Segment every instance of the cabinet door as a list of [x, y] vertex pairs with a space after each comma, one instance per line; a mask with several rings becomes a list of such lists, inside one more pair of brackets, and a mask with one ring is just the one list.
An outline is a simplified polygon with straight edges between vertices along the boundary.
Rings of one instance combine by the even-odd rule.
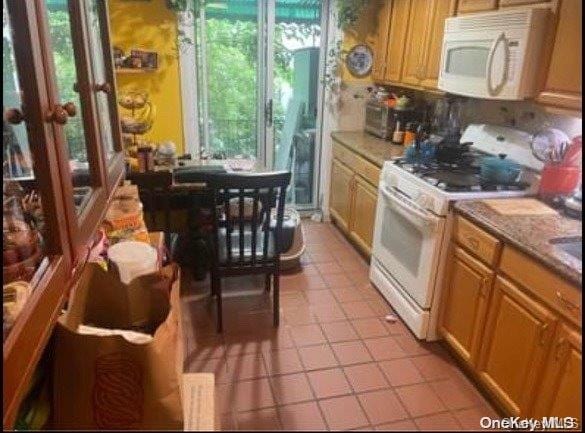
[[564, 324], [559, 327], [549, 355], [545, 374], [535, 401], [535, 407], [532, 416], [539, 418], [547, 416], [560, 417], [573, 417], [578, 419], [581, 426], [582, 410], [582, 333]]
[[116, 100], [116, 87], [110, 36], [108, 3], [101, 0], [88, 0], [83, 2], [85, 9], [85, 20], [87, 24], [91, 64], [91, 87], [94, 93], [94, 109], [99, 119], [99, 134], [104, 158], [108, 189], [112, 191], [118, 183], [123, 172], [124, 164], [124, 156], [121, 138], [121, 133]]
[[494, 272], [467, 253], [460, 247], [453, 245], [450, 255], [449, 263], [445, 283], [443, 287], [443, 307], [440, 331], [448, 344], [454, 349], [465, 362], [471, 365], [476, 365], [478, 351], [485, 324], [486, 309], [494, 277]]
[[421, 85], [427, 88], [433, 89], [437, 88], [438, 79], [442, 48], [444, 32], [445, 19], [454, 15], [456, 3], [456, 0], [433, 0], [431, 8], [431, 16], [429, 24], [428, 36], [426, 44], [426, 53], [424, 56], [423, 65], [422, 80]]
[[[41, 46], [37, 29], [38, 15], [37, 4], [31, 1], [5, 0], [3, 4], [3, 184], [4, 188], [3, 207], [4, 213], [3, 284], [15, 279], [27, 281], [31, 287], [31, 292], [11, 328], [6, 321], [3, 336], [3, 425], [5, 430], [12, 430], [23, 398], [29, 390], [35, 367], [51, 334], [52, 327], [61, 310], [71, 270], [71, 261], [67, 225], [63, 216], [65, 212], [53, 128], [44, 118], [49, 107]], [[11, 232], [8, 223], [12, 220], [22, 230], [24, 221], [23, 207], [29, 212], [27, 220], [32, 232]], [[27, 196], [25, 207], [10, 191], [19, 192], [20, 188]], [[34, 232], [33, 239], [22, 238], [21, 234]]]
[[386, 61], [388, 42], [388, 36], [390, 27], [391, 13], [391, 4], [392, 2], [384, 0], [377, 0], [378, 13], [374, 57], [374, 62], [372, 70], [372, 81], [383, 81], [386, 65]]
[[497, 9], [498, 4], [497, 0], [458, 0], [457, 12], [458, 14], [463, 13], [481, 12], [494, 10]]
[[62, 178], [62, 186], [66, 200], [66, 217], [72, 241], [73, 256], [78, 263], [84, 261], [90, 243], [105, 211], [107, 194], [102, 147], [100, 143], [99, 120], [96, 116], [94, 101], [95, 92], [92, 81], [90, 57], [82, 2], [71, 0], [60, 2], [45, 0], [39, 3], [43, 18], [39, 24], [44, 55], [44, 63], [51, 107], [46, 117], [51, 121], [56, 140], [59, 157], [59, 168]]
[[556, 34], [544, 88], [538, 97], [538, 101], [545, 104], [568, 109], [581, 111], [582, 88], [582, 1], [563, 0], [560, 5]]
[[519, 6], [538, 3], [548, 3], [551, 1], [549, 0], [499, 0], [499, 3], [500, 7]]
[[425, 53], [425, 44], [429, 28], [429, 17], [434, 2], [427, 0], [412, 0], [408, 23], [407, 37], [404, 52], [404, 56], [401, 82], [406, 84], [415, 85], [419, 85], [423, 76], [423, 61]]
[[349, 223], [353, 190], [353, 180], [354, 174], [350, 169], [336, 159], [332, 159], [330, 201], [330, 212], [342, 229], [347, 231]]
[[392, 0], [391, 5], [391, 17], [390, 30], [388, 38], [388, 47], [386, 59], [385, 77], [385, 81], [400, 82], [403, 62], [404, 50], [410, 10], [410, 4], [411, 0]]
[[536, 380], [542, 376], [545, 356], [549, 348], [555, 322], [555, 317], [546, 307], [534, 300], [504, 278], [498, 276], [494, 285], [493, 295], [490, 304], [484, 337], [482, 340], [483, 348], [478, 367], [479, 377], [485, 385], [496, 397], [509, 414], [516, 416], [526, 416], [536, 389]]
[[377, 190], [371, 185], [359, 176], [355, 177], [355, 191], [353, 197], [353, 205], [350, 223], [350, 232], [352, 237], [366, 254], [371, 254], [377, 199]]

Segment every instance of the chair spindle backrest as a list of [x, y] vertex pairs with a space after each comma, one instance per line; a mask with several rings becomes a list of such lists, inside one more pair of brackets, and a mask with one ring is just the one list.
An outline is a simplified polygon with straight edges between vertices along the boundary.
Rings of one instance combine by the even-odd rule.
[[[280, 255], [280, 242], [286, 197], [286, 192], [291, 176], [290, 172], [275, 172], [273, 173], [238, 174], [213, 174], [208, 177], [208, 187], [212, 190], [213, 198], [213, 219], [214, 227], [213, 231], [216, 263], [220, 262], [219, 251], [225, 247], [225, 257], [220, 265], [224, 268], [239, 268], [264, 265], [269, 265], [277, 263]], [[225, 230], [225, 237], [219, 235], [220, 230]], [[275, 220], [270, 216], [275, 208]], [[250, 249], [249, 254], [245, 250], [248, 245]], [[247, 244], [246, 235], [250, 238]]]

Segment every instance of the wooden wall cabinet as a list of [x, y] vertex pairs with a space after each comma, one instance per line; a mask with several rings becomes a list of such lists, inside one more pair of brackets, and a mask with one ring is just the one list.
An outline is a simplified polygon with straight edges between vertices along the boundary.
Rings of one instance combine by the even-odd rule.
[[329, 208], [332, 219], [363, 253], [369, 256], [371, 252], [377, 202], [377, 185], [380, 173], [380, 168], [367, 161], [339, 142], [333, 141], [333, 155], [331, 173], [331, 183]]
[[386, 67], [384, 73], [384, 81], [391, 82], [399, 82], [401, 77], [402, 67], [404, 59], [405, 46], [410, 9], [410, 0], [392, 0], [391, 5], [391, 18], [389, 32], [387, 42]]
[[401, 82], [415, 86], [419, 85], [422, 78], [423, 68], [423, 61], [426, 49], [425, 44], [427, 37], [429, 18], [431, 10], [434, 5], [434, 1], [422, 0], [411, 0], [410, 10], [407, 31], [406, 45], [404, 51], [404, 58], [402, 70]]
[[451, 346], [459, 355], [463, 361], [471, 365], [476, 365], [478, 353], [481, 342], [480, 338], [482, 334], [485, 323], [487, 305], [494, 279], [494, 272], [460, 247], [455, 246], [450, 250], [449, 261], [450, 265], [443, 290], [445, 291], [444, 297], [445, 301], [442, 307], [442, 315], [444, 319], [440, 325], [440, 331]]
[[[22, 399], [71, 286], [83, 268], [97, 228], [103, 217], [109, 200], [123, 173], [123, 155], [118, 124], [107, 9], [107, 3], [99, 0], [56, 2], [28, 0], [5, 0], [4, 45], [11, 71], [4, 76], [3, 96], [11, 105], [4, 105], [5, 129], [12, 130], [13, 142], [30, 155], [33, 170], [26, 176], [4, 172], [4, 181], [14, 180], [26, 189], [35, 189], [41, 200], [44, 220], [42, 261], [31, 281], [32, 293], [3, 343], [3, 424], [5, 429], [12, 429]], [[20, 120], [9, 114], [22, 113]]]
[[445, 18], [454, 14], [455, 10], [456, 0], [394, 0], [388, 4], [391, 9], [389, 27], [386, 41], [379, 39], [377, 45], [381, 47], [385, 42], [387, 47], [385, 59], [386, 63], [383, 74], [376, 73], [373, 77], [374, 81], [382, 81], [397, 85], [405, 85], [410, 87], [436, 89], [442, 44]]
[[457, 14], [470, 13], [484, 12], [496, 10], [498, 6], [498, 0], [459, 0], [457, 7]]
[[389, 31], [391, 19], [392, 7], [391, 9], [392, 2], [384, 0], [377, 0], [377, 7], [378, 13], [377, 18], [374, 55], [374, 62], [372, 68], [372, 79], [375, 81], [380, 81], [384, 80], [384, 76], [387, 65], [387, 51]]
[[[501, 242], [463, 217], [456, 215], [449, 263], [443, 286], [439, 331], [447, 344], [468, 370], [492, 397], [495, 403], [509, 416], [533, 417], [551, 416], [556, 417], [572, 416], [581, 419], [581, 288], [571, 285], [540, 264], [506, 244], [501, 247]], [[500, 244], [493, 248], [488, 248], [495, 240]]]
[[430, 13], [426, 43], [426, 52], [421, 63], [421, 80], [420, 85], [425, 88], [432, 89], [437, 89], [441, 56], [443, 41], [445, 19], [455, 14], [456, 0], [435, 0], [430, 8]]
[[582, 1], [562, 0], [559, 6], [555, 39], [543, 89], [537, 97], [537, 101], [550, 106], [581, 112], [582, 99]]

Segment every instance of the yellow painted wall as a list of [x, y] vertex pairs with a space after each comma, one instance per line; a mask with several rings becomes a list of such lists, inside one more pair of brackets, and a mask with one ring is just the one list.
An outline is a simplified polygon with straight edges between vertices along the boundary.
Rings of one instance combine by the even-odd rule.
[[[379, 5], [376, 1], [372, 1], [366, 6], [359, 19], [352, 28], [344, 32], [342, 44], [342, 50], [348, 51], [354, 46], [358, 44], [368, 44], [374, 53], [375, 51], [377, 18], [377, 14], [379, 10]], [[360, 83], [364, 84], [372, 82], [371, 76], [360, 78], [355, 77], [348, 72], [344, 65], [341, 72], [341, 77], [344, 82], [349, 83]]]
[[[118, 92], [136, 90], [145, 91], [149, 94], [151, 102], [156, 106], [157, 114], [152, 128], [144, 137], [148, 140], [156, 142], [171, 140], [177, 145], [177, 151], [180, 155], [185, 150], [183, 132], [179, 63], [176, 43], [177, 35], [177, 21], [175, 13], [167, 8], [165, 0], [110, 0], [109, 5], [112, 43], [128, 54], [132, 48], [154, 51], [158, 53], [159, 68], [156, 72], [140, 74], [116, 74]], [[125, 115], [127, 110], [119, 107], [121, 115]]]

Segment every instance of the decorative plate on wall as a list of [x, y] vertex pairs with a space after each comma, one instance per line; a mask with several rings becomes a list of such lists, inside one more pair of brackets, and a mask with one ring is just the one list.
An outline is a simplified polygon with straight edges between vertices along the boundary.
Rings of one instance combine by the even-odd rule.
[[370, 46], [363, 44], [353, 46], [346, 57], [345, 62], [347, 68], [352, 75], [359, 78], [367, 76], [371, 71], [373, 63], [373, 53]]

